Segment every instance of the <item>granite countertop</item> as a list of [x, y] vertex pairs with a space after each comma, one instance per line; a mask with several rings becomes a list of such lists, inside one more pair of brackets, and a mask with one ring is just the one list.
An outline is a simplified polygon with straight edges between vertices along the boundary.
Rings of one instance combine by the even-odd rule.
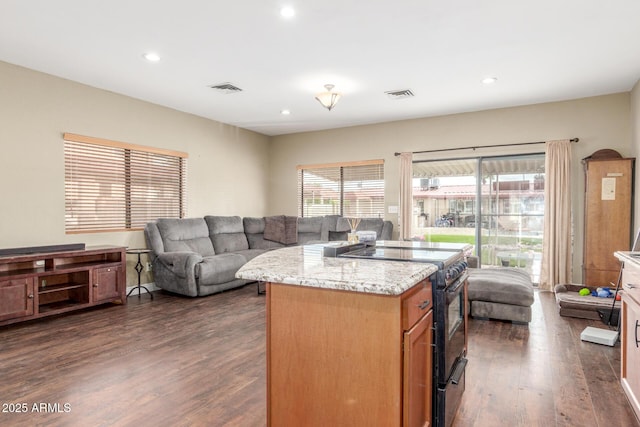
[[236, 274], [237, 278], [320, 288], [388, 295], [399, 295], [437, 271], [437, 266], [428, 263], [323, 257], [324, 244], [282, 248], [267, 252], [253, 259], [240, 268]]
[[620, 251], [614, 252], [614, 256], [623, 262], [628, 262], [640, 267], [640, 252]]
[[376, 242], [376, 246], [381, 247], [407, 248], [412, 249], [429, 249], [438, 250], [461, 251], [465, 254], [473, 250], [473, 245], [465, 243], [434, 242], [414, 241], [404, 241], [380, 240]]

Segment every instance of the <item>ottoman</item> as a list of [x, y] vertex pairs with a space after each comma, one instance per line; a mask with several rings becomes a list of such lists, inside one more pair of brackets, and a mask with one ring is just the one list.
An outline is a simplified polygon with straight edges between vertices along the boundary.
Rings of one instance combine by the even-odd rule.
[[526, 323], [531, 322], [531, 306], [534, 301], [533, 283], [528, 273], [524, 269], [508, 267], [504, 268], [488, 268], [484, 269], [470, 268], [468, 282], [468, 297], [470, 308], [470, 315], [475, 317], [504, 320], [515, 322]]

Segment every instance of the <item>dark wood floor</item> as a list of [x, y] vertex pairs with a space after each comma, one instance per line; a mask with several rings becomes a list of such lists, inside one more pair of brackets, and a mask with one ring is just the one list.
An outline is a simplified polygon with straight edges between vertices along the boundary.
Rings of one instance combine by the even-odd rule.
[[[0, 328], [0, 400], [4, 410], [16, 409], [11, 404], [27, 404], [27, 413], [0, 413], [0, 426], [265, 426], [265, 297], [256, 295], [255, 284], [243, 288], [204, 298], [192, 299], [155, 292], [153, 302], [147, 295], [130, 297], [127, 305], [100, 307], [64, 316]], [[638, 426], [619, 384], [620, 349], [580, 342], [579, 335], [583, 328], [596, 322], [559, 317], [551, 294], [536, 295], [533, 321], [527, 326], [496, 321], [472, 320], [470, 324], [469, 361], [466, 390], [454, 426]], [[33, 409], [44, 409], [50, 412], [37, 412]]]
[[454, 427], [473, 426], [534, 426], [627, 427], [640, 425], [635, 417], [620, 385], [620, 342], [612, 347], [580, 341], [580, 334], [586, 326], [607, 327], [601, 322], [559, 316], [553, 293], [536, 292], [531, 324], [519, 325], [506, 322], [471, 319], [469, 327], [469, 359], [466, 389], [454, 423]]

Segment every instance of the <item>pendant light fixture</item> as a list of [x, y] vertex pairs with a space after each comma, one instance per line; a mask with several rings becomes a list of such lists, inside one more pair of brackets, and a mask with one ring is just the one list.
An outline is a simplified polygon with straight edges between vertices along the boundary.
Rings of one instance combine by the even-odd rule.
[[335, 85], [331, 84], [327, 84], [323, 87], [325, 87], [326, 91], [317, 94], [315, 98], [320, 102], [322, 106], [328, 109], [329, 111], [333, 109], [343, 94], [336, 92], [331, 92]]

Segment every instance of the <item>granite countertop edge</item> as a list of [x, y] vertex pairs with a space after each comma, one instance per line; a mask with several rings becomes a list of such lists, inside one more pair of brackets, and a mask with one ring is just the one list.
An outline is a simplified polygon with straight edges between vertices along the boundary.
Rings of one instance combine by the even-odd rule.
[[241, 279], [317, 288], [395, 296], [403, 293], [437, 271], [437, 267], [429, 263], [414, 263], [399, 261], [367, 260], [358, 260], [339, 258], [323, 257], [321, 251], [313, 251], [309, 249], [286, 248], [268, 252], [251, 260], [238, 270], [236, 278]]

